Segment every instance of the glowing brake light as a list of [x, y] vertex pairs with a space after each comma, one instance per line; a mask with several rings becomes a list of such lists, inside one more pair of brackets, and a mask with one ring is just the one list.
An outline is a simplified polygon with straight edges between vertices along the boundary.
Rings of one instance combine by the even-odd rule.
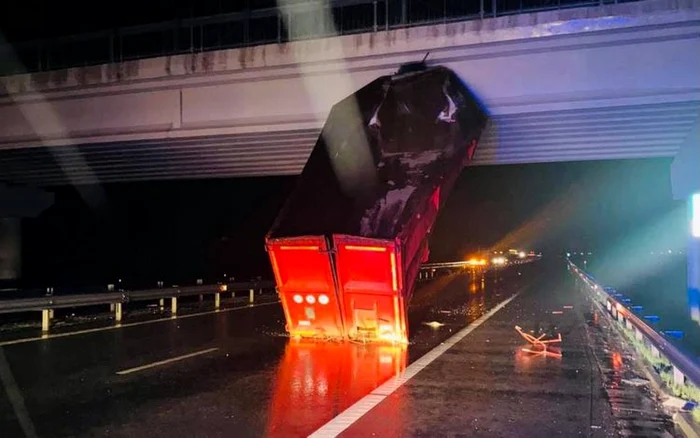
[[323, 294], [319, 296], [318, 301], [320, 304], [325, 305], [329, 303], [329, 297], [326, 295]]
[[346, 245], [345, 248], [346, 250], [355, 251], [360, 251], [381, 252], [386, 252], [387, 248], [386, 247], [374, 246], [364, 246], [350, 245]]
[[303, 303], [303, 297], [300, 295], [297, 294], [293, 296], [293, 299], [295, 303], [299, 304]]
[[307, 295], [306, 298], [306, 302], [309, 304], [314, 304], [316, 302], [316, 298], [312, 295]]
[[392, 278], [392, 288], [394, 292], [398, 291], [398, 282], [396, 262], [396, 258], [395, 253], [392, 252], [390, 255], [391, 270]]
[[280, 246], [280, 250], [319, 250], [319, 246]]

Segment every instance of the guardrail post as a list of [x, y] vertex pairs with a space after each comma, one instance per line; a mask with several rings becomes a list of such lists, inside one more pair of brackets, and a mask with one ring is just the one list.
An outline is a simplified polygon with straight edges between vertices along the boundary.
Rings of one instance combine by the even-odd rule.
[[47, 333], [49, 332], [50, 324], [50, 318], [49, 313], [50, 309], [43, 309], [42, 312], [42, 331], [43, 333]]
[[172, 315], [176, 315], [177, 313], [177, 297], [171, 297], [171, 313]]
[[122, 303], [120, 302], [116, 303], [114, 303], [115, 311], [115, 321], [116, 323], [120, 323], [122, 319]]
[[249, 301], [250, 303], [254, 303], [254, 289], [250, 289], [249, 292]]
[[220, 296], [221, 294], [217, 292], [216, 294], [215, 292], [215, 309], [219, 309], [220, 307]]
[[651, 352], [653, 357], [658, 358], [660, 357], [660, 353], [658, 349], [653, 345], [650, 345], [651, 349]]
[[675, 384], [680, 386], [685, 384], [685, 377], [681, 371], [675, 366], [673, 366], [673, 380]]

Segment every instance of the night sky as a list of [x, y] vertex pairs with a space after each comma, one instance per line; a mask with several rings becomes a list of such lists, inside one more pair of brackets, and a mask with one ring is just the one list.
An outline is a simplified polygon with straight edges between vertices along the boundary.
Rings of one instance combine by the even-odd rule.
[[[169, 282], [192, 282], [199, 277], [214, 282], [225, 274], [246, 280], [256, 276], [271, 277], [269, 263], [264, 248], [264, 237], [283, 202], [294, 186], [295, 177], [221, 179], [110, 184], [98, 187], [56, 188], [56, 204], [38, 218], [25, 220], [23, 224], [23, 278], [27, 285], [77, 285], [106, 284], [120, 278], [134, 286], [151, 284], [160, 279]], [[477, 250], [515, 247], [539, 250], [551, 256], [573, 249], [615, 253], [633, 241], [635, 247], [651, 250], [680, 249], [684, 245], [685, 206], [671, 199], [668, 159], [471, 167], [463, 171], [438, 220], [431, 241], [431, 261], [444, 261], [462, 259]]]

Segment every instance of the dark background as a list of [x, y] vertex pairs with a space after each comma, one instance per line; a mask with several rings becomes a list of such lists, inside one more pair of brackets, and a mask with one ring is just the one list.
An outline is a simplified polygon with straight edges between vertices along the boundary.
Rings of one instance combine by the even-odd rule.
[[[77, 285], [106, 284], [120, 278], [133, 285], [161, 280], [168, 282], [192, 282], [199, 277], [211, 282], [227, 275], [246, 280], [259, 275], [270, 278], [271, 274], [263, 243], [265, 235], [283, 202], [294, 186], [295, 177], [220, 179], [109, 184], [98, 187], [63, 187], [52, 189], [56, 196], [56, 203], [37, 218], [23, 220], [23, 282], [28, 285]], [[519, 248], [540, 250], [547, 256], [561, 255], [571, 250], [592, 251], [599, 256], [627, 254], [638, 258], [642, 252], [683, 249], [686, 223], [685, 203], [671, 200], [669, 159], [641, 160], [472, 167], [464, 170], [438, 219], [431, 241], [431, 261], [461, 260], [477, 250]]]

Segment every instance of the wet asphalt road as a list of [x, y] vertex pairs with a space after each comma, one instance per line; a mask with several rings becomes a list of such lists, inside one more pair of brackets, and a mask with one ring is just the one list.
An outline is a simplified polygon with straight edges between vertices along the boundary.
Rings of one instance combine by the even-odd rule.
[[[500, 282], [489, 273], [485, 278], [467, 275], [436, 278], [420, 286], [412, 302], [410, 314], [411, 344], [407, 347], [379, 347], [354, 344], [321, 344], [292, 342], [284, 334], [282, 309], [275, 303], [206, 315], [4, 346], [0, 358], [0, 368], [4, 390], [0, 391], [0, 436], [5, 437], [26, 436], [24, 430], [34, 430], [39, 437], [111, 436], [120, 437], [201, 436], [306, 436], [446, 338], [530, 282], [530, 266], [503, 272]], [[163, 361], [192, 354], [183, 360], [157, 365]], [[155, 363], [152, 367], [121, 374], [117, 373]], [[437, 321], [444, 325], [435, 329], [423, 323]]]
[[[572, 279], [561, 266], [542, 267], [542, 273], [530, 287], [524, 290], [515, 299], [382, 401], [342, 433], [343, 437], [381, 436], [386, 437], [468, 437], [598, 437], [621, 436], [666, 437], [675, 433], [669, 417], [661, 411], [658, 402], [648, 388], [627, 385], [624, 380], [640, 377], [634, 353], [623, 345], [611, 330], [609, 321], [600, 313], [586, 295], [577, 290]], [[515, 324], [538, 336], [544, 333], [549, 340], [562, 333], [561, 357], [534, 356], [521, 350], [528, 344], [514, 329]]]

